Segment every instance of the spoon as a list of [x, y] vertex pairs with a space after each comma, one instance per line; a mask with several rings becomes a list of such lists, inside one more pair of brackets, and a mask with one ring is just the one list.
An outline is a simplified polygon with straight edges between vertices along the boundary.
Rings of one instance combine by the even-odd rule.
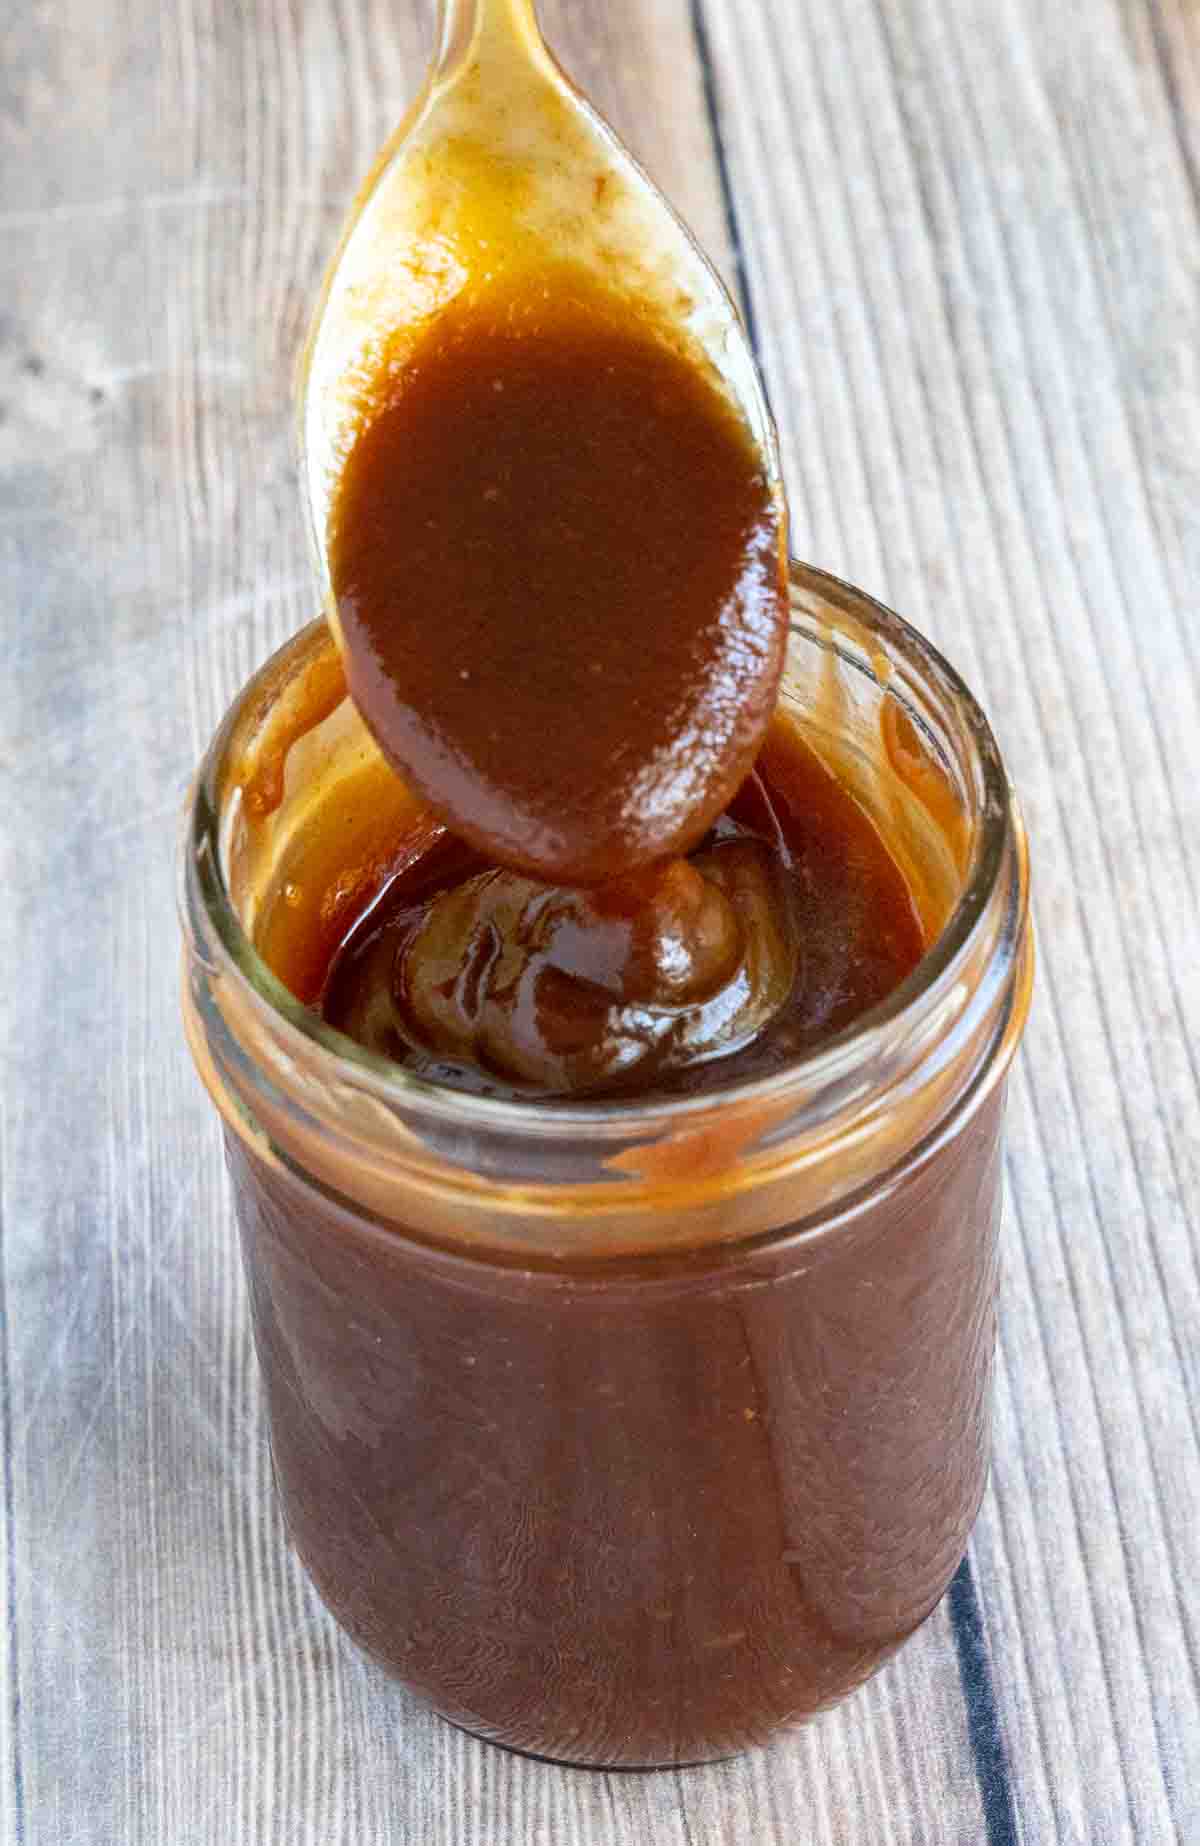
[[[564, 259], [608, 298], [635, 304], [638, 320], [659, 327], [714, 384], [740, 421], [754, 450], [772, 509], [781, 583], [786, 518], [775, 431], [753, 357], [732, 299], [685, 227], [602, 118], [562, 73], [540, 34], [532, 0], [442, 0], [436, 49], [423, 88], [362, 186], [323, 285], [302, 360], [298, 408], [302, 481], [319, 581], [329, 621], [350, 669], [354, 662], [334, 593], [331, 532], [339, 485], [362, 422], [365, 397], [383, 371], [397, 378], [431, 326], [482, 285], [515, 294], [560, 269]], [[472, 824], [464, 803], [441, 785], [422, 788], [458, 831], [525, 870], [586, 881], [623, 865], [568, 851], [543, 816], [520, 814], [509, 832]], [[711, 779], [699, 797], [677, 766], [641, 781], [643, 806], [693, 803], [697, 838], [722, 792]], [[687, 829], [673, 812], [624, 848], [624, 864], [683, 846]], [[754, 721], [760, 737], [774, 700], [786, 618], [780, 590], [777, 644], [761, 675], [774, 676]], [[403, 774], [414, 772], [413, 756], [366, 713], [380, 742]], [[678, 789], [669, 799], [660, 794], [672, 772]], [[737, 766], [749, 767], [744, 733]]]

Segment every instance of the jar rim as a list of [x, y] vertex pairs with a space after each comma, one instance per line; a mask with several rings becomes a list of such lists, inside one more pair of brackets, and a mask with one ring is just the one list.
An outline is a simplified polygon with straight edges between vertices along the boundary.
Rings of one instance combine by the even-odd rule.
[[[886, 998], [827, 1041], [773, 1073], [681, 1096], [586, 1099], [497, 1098], [438, 1084], [369, 1051], [329, 1025], [290, 992], [268, 966], [241, 923], [222, 868], [220, 771], [236, 720], [272, 667], [270, 660], [239, 690], [207, 750], [185, 807], [179, 898], [183, 924], [194, 951], [214, 974], [231, 975], [284, 1039], [297, 1034], [307, 1059], [333, 1083], [352, 1086], [389, 1108], [458, 1128], [562, 1141], [579, 1135], [625, 1142], [683, 1126], [718, 1109], [768, 1109], [792, 1101], [791, 1127], [806, 1100], [817, 1102], [887, 1049], [898, 1030], [939, 1010], [975, 947], [1014, 849], [1024, 867], [1022, 836], [1014, 796], [988, 719], [963, 679], [934, 645], [892, 609], [830, 572], [793, 560], [789, 568], [793, 603], [809, 590], [897, 657], [919, 685], [942, 696], [962, 727], [978, 780], [978, 812], [962, 889], [942, 929], [910, 974]], [[1028, 892], [1022, 868], [1014, 946], [1023, 925]], [[831, 638], [832, 650], [860, 671], [865, 664]], [[294, 647], [319, 626], [315, 621], [283, 646]]]

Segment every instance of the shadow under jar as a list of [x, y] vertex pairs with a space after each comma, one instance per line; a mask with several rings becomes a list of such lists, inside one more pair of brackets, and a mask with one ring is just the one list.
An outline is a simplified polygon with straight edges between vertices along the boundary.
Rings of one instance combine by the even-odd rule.
[[323, 783], [356, 771], [374, 748], [347, 700], [289, 752], [280, 804], [265, 822], [247, 813], [240, 767], [249, 740], [327, 644], [321, 624], [304, 631], [244, 689], [214, 741], [195, 787], [184, 848], [185, 1017], [192, 1050], [224, 1123], [280, 1495], [293, 1541], [322, 1596], [351, 1636], [451, 1720], [490, 1740], [557, 1760], [596, 1765], [670, 1765], [725, 1757], [824, 1707], [864, 1680], [934, 1608], [962, 1556], [986, 1481], [1005, 1076], [1027, 1012], [1032, 972], [1024, 836], [996, 747], [978, 705], [936, 652], [896, 616], [831, 577], [796, 566], [784, 699], [811, 744], [874, 819], [936, 940], [907, 981], [848, 1031], [770, 1078], [671, 1100], [541, 1104], [475, 1096], [427, 1084], [364, 1052], [294, 1000], [255, 950], [256, 928]]

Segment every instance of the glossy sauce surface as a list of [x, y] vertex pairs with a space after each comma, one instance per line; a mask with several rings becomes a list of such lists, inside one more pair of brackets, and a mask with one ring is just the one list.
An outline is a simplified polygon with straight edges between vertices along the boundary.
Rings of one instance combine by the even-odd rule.
[[768, 1073], [834, 1035], [888, 995], [915, 966], [925, 943], [907, 886], [870, 821], [788, 721], [778, 718], [753, 773], [693, 854], [591, 890], [548, 886], [495, 866], [415, 810], [406, 836], [358, 893], [354, 914], [326, 962], [279, 940], [288, 917], [277, 922], [273, 953], [287, 965], [307, 968], [308, 992], [328, 1022], [372, 1050], [438, 1082], [489, 1094], [564, 1096], [690, 1092]]
[[778, 689], [786, 628], [781, 519], [760, 457], [739, 415], [703, 361], [567, 264], [537, 282], [470, 293], [438, 314], [421, 338], [365, 385], [359, 428], [344, 463], [330, 531], [331, 570], [351, 694], [385, 754], [458, 835], [502, 865], [573, 886], [601, 882], [694, 846], [747, 775], [763, 737]]

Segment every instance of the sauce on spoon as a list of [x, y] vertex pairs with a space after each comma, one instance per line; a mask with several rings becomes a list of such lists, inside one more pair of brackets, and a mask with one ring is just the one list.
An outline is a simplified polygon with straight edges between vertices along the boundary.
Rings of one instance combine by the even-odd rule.
[[388, 758], [462, 838], [506, 866], [564, 884], [593, 884], [690, 849], [749, 772], [775, 702], [785, 637], [780, 520], [766, 471], [741, 417], [708, 369], [661, 328], [598, 289], [585, 272], [563, 265], [537, 283], [472, 291], [439, 314], [395, 370], [386, 366], [364, 394], [361, 425], [345, 464], [331, 522], [331, 570], [351, 694]]
[[529, 0], [444, 0], [438, 48], [425, 89], [362, 191], [318, 306], [302, 376], [303, 477], [329, 612], [354, 698], [387, 758], [457, 835], [513, 870], [570, 885], [596, 884], [688, 850], [748, 773], [774, 704], [785, 646], [785, 510], [773, 428], [752, 355], [728, 294], [674, 213], [549, 54]]

